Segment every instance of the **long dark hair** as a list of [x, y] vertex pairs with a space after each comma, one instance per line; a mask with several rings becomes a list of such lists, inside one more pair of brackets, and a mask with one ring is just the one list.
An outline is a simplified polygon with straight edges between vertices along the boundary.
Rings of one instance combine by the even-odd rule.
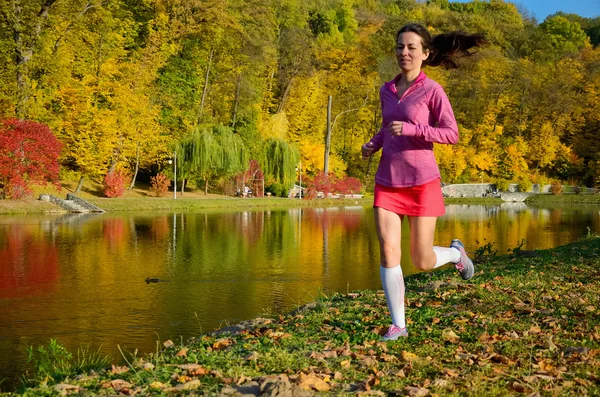
[[423, 62], [424, 65], [435, 66], [442, 66], [448, 69], [459, 67], [455, 60], [459, 57], [466, 56], [470, 56], [477, 52], [477, 49], [488, 43], [483, 34], [470, 34], [460, 31], [456, 31], [439, 35], [432, 37], [426, 28], [416, 23], [412, 23], [404, 26], [398, 32], [396, 36], [396, 41], [401, 33], [412, 32], [420, 36], [424, 51], [429, 50], [431, 55]]

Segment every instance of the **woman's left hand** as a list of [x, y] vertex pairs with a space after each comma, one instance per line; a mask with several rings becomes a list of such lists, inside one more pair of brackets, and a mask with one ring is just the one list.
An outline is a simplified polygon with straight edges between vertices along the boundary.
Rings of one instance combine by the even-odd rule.
[[388, 130], [392, 136], [401, 136], [402, 134], [403, 122], [399, 121], [393, 121], [387, 126]]

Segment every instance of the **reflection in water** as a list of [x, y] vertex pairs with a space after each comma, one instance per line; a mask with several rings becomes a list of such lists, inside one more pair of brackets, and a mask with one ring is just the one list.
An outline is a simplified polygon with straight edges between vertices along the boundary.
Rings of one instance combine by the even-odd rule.
[[[74, 352], [80, 344], [101, 347], [118, 361], [117, 344], [129, 350], [154, 351], [157, 342], [170, 338], [187, 337], [260, 315], [266, 311], [285, 312], [318, 297], [321, 292], [379, 288], [379, 252], [371, 207], [313, 208], [259, 211], [131, 215], [18, 216], [0, 217], [0, 379], [8, 377], [13, 381], [25, 370], [26, 350], [29, 345], [47, 344], [52, 337]], [[501, 254], [525, 241], [524, 249], [548, 248], [571, 242], [587, 234], [588, 227], [594, 232], [600, 232], [598, 209], [532, 209], [520, 203], [506, 203], [500, 206], [449, 205], [445, 216], [439, 219], [435, 239], [437, 244], [448, 245], [453, 238], [462, 238], [470, 252], [489, 241]], [[408, 230], [405, 226], [402, 244], [403, 252], [409, 253]], [[414, 273], [406, 254], [402, 264], [406, 274]], [[158, 278], [161, 282], [146, 284], [145, 278]], [[7, 389], [13, 382], [0, 385]]]

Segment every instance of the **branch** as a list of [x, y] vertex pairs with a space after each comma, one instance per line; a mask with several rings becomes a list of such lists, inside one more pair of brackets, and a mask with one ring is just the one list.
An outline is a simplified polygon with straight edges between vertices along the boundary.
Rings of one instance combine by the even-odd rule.
[[340, 112], [341, 113], [338, 113], [334, 119], [334, 121], [331, 128], [331, 130], [332, 132], [338, 119], [341, 115], [354, 111], [358, 110], [366, 105], [368, 100], [368, 93], [364, 100], [363, 104], [355, 108]]

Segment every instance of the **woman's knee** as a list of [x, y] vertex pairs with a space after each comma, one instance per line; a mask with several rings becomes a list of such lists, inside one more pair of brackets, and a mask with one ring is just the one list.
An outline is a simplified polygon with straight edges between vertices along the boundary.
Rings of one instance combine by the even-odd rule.
[[382, 266], [387, 267], [392, 267], [396, 266], [400, 263], [401, 253], [400, 247], [396, 246], [392, 244], [380, 243], [381, 258], [381, 262]]
[[435, 265], [435, 258], [432, 251], [430, 256], [426, 253], [418, 252], [411, 253], [411, 260], [414, 267], [420, 270], [431, 270]]

